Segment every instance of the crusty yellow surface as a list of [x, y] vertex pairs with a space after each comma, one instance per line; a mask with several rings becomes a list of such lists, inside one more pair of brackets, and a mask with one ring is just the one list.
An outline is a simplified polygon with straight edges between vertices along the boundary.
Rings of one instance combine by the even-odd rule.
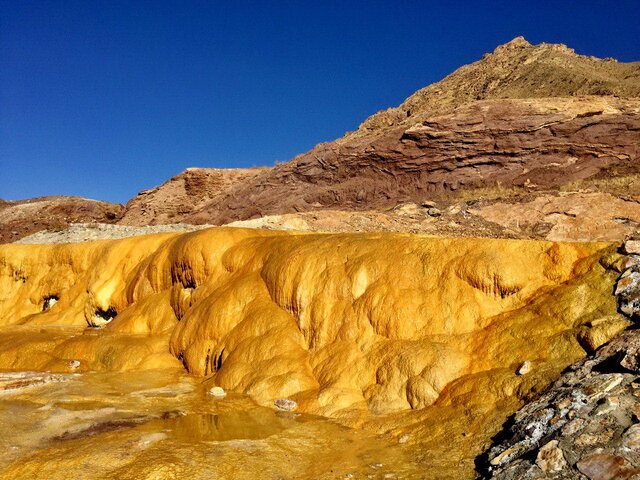
[[[184, 234], [163, 234], [79, 245], [0, 245], [0, 369], [68, 371], [68, 360], [81, 360], [79, 371], [122, 371], [187, 368], [190, 373], [207, 378], [205, 385], [218, 385], [231, 392], [248, 394], [256, 403], [268, 406], [281, 396], [298, 401], [299, 411], [336, 418], [343, 424], [404, 438], [416, 448], [415, 461], [437, 468], [441, 479], [473, 477], [473, 456], [526, 395], [550, 381], [562, 368], [584, 355], [584, 338], [601, 343], [626, 325], [616, 313], [612, 290], [616, 273], [601, 266], [614, 247], [604, 243], [561, 243], [511, 240], [436, 238], [399, 234], [308, 234], [245, 229], [217, 228]], [[105, 328], [92, 328], [97, 310], [118, 312]], [[522, 376], [514, 374], [524, 360], [532, 362], [532, 373]], [[44, 299], [55, 295], [60, 301], [43, 312]], [[51, 334], [51, 325], [61, 325], [59, 334]], [[597, 335], [588, 335], [592, 325], [597, 325]]]

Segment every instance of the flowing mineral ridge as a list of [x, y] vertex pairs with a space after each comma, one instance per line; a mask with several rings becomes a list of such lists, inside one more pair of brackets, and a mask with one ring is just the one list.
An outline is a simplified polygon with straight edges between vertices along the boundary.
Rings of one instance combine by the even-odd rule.
[[242, 170], [189, 169], [157, 188], [142, 192], [124, 207], [80, 198], [53, 197], [0, 204], [0, 232], [6, 244], [0, 246], [0, 472], [1, 479], [395, 479], [552, 478], [603, 480], [640, 475], [640, 408], [636, 408], [635, 374], [640, 373], [640, 342], [629, 329], [640, 306], [640, 243], [622, 241], [635, 233], [640, 219], [638, 168], [640, 137], [640, 64], [581, 56], [562, 45], [531, 45], [520, 37], [408, 98], [401, 106], [371, 116], [355, 131], [276, 167]]

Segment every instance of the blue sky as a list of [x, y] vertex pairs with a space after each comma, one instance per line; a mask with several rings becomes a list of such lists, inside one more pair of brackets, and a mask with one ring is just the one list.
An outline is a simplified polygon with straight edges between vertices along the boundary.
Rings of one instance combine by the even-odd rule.
[[365, 1], [192, 1], [78, 0], [56, 1], [0, 0], [0, 199], [17, 199], [56, 194], [77, 195], [121, 203], [190, 166], [227, 168], [259, 166], [287, 160], [319, 143], [338, 137], [378, 110], [399, 104], [407, 96], [520, 34], [532, 42], [566, 43], [580, 53], [629, 61], [640, 60], [640, 3], [635, 1], [391, 1], [387, 2]]

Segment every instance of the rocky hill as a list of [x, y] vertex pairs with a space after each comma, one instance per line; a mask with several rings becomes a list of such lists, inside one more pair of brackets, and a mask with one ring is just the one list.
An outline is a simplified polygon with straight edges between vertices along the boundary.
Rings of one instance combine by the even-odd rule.
[[[277, 229], [283, 217], [288, 225], [307, 225], [310, 231], [389, 230], [451, 235], [530, 238], [561, 240], [623, 240], [640, 221], [640, 62], [626, 63], [580, 55], [564, 45], [545, 44], [531, 45], [520, 36], [472, 64], [461, 67], [441, 81], [418, 91], [397, 107], [376, 113], [342, 138], [322, 144], [284, 164], [264, 168], [244, 169], [189, 168], [158, 187], [140, 192], [124, 206], [89, 201], [81, 208], [76, 199], [71, 217], [67, 207], [47, 208], [43, 215], [24, 207], [0, 208], [0, 241], [12, 241], [50, 226], [101, 221], [95, 206], [108, 213], [107, 223], [137, 226], [181, 223], [222, 225], [244, 220]], [[434, 201], [444, 214], [406, 216], [398, 206], [410, 204], [432, 206]], [[41, 198], [22, 203], [44, 205]]]
[[402, 124], [409, 125], [422, 119], [477, 100], [508, 98], [516, 99], [579, 96], [614, 96], [623, 98], [640, 97], [640, 62], [621, 63], [611, 58], [604, 59], [576, 54], [574, 50], [562, 44], [546, 44], [532, 45], [522, 37], [517, 37], [506, 44], [499, 46], [491, 54], [485, 54], [480, 61], [461, 67], [441, 81], [421, 89], [409, 97], [398, 107], [379, 112], [365, 120], [355, 134], [360, 134]]
[[121, 218], [124, 209], [122, 205], [71, 196], [49, 196], [17, 201], [10, 201], [0, 200], [0, 243], [11, 242], [41, 230], [64, 230], [72, 222], [114, 223]]
[[[611, 169], [622, 169], [628, 174], [636, 175], [640, 138], [640, 63], [620, 63], [614, 60], [578, 55], [564, 45], [531, 45], [519, 36], [473, 64], [462, 67], [444, 79], [417, 92], [396, 108], [377, 113], [363, 122], [359, 129], [335, 141], [322, 144], [284, 164], [237, 175], [234, 171], [215, 171], [214, 176], [224, 175], [225, 180], [209, 185], [210, 170], [190, 169], [154, 190], [154, 198], [144, 191], [129, 202], [122, 223], [140, 223], [140, 205], [144, 203], [147, 213], [144, 222], [164, 222], [169, 215], [178, 222], [219, 224], [277, 214], [327, 209], [358, 211], [391, 207], [404, 202], [452, 197], [452, 192], [497, 186], [517, 186], [528, 189], [552, 188], [595, 176], [606, 176]], [[178, 208], [164, 202], [176, 183], [193, 183], [188, 202]]]
[[608, 97], [583, 97], [566, 99], [511, 100], [484, 100], [459, 107], [450, 113], [433, 117], [407, 128], [401, 127], [320, 145], [287, 163], [262, 172], [243, 182], [233, 184], [227, 192], [183, 217], [186, 222], [218, 224], [268, 215], [330, 208], [342, 210], [362, 210], [391, 207], [399, 203], [447, 198], [453, 192], [504, 185], [533, 189], [549, 188], [588, 178], [620, 163], [631, 164], [638, 158], [640, 134], [640, 100], [625, 100]]

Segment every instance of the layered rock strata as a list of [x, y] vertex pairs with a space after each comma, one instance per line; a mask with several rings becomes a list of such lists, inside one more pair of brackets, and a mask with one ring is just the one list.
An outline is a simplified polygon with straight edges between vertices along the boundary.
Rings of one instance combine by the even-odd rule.
[[[218, 225], [273, 216], [327, 211], [380, 213], [398, 205], [428, 201], [459, 203], [461, 209], [467, 196], [482, 200], [489, 189], [491, 198], [502, 201], [500, 205], [478, 215], [497, 225], [484, 229], [486, 222], [461, 221], [461, 228], [447, 225], [423, 228], [398, 223], [387, 229], [456, 235], [481, 228], [477, 235], [499, 236], [501, 228], [518, 237], [578, 240], [617, 240], [638, 222], [636, 203], [640, 197], [638, 158], [640, 139], [640, 63], [624, 63], [580, 55], [563, 45], [532, 45], [518, 37], [474, 63], [460, 68], [444, 79], [416, 92], [398, 107], [382, 111], [365, 120], [359, 128], [334, 141], [321, 144], [283, 164], [272, 167], [245, 169], [190, 168], [155, 188], [142, 191], [123, 206], [76, 199], [73, 206], [40, 209], [52, 199], [0, 203], [0, 242], [14, 241], [33, 232], [48, 228], [60, 229], [70, 222], [116, 222], [133, 226], [185, 223]], [[594, 236], [588, 234], [594, 229], [571, 217], [587, 201], [580, 196], [585, 188], [591, 193], [614, 196], [594, 201], [600, 206]], [[545, 201], [560, 189], [569, 190], [575, 195], [568, 210], [554, 202], [558, 214], [569, 218], [554, 217]], [[523, 195], [535, 211], [532, 218], [512, 205]], [[352, 223], [368, 223], [368, 214], [356, 215]], [[519, 229], [521, 223], [530, 224], [532, 231]], [[625, 210], [617, 217], [606, 212]]]
[[[451, 196], [455, 192], [489, 186], [540, 188], [556, 187], [611, 171], [612, 166], [637, 176], [638, 145], [640, 140], [640, 63], [626, 63], [580, 55], [563, 45], [543, 44], [533, 46], [520, 37], [497, 48], [477, 62], [462, 67], [442, 80], [416, 92], [398, 107], [379, 112], [364, 121], [358, 130], [332, 142], [324, 143], [282, 165], [263, 169], [237, 170], [190, 169], [152, 191], [145, 191], [129, 202], [122, 222], [133, 224], [173, 221], [220, 224], [272, 215], [331, 208], [339, 210], [359, 211]], [[175, 190], [179, 192], [177, 200], [166, 201]]]
[[[621, 163], [632, 165], [637, 158], [640, 138], [640, 101], [603, 97], [520, 100], [507, 99], [478, 101], [438, 116], [430, 116], [410, 126], [402, 125], [365, 136], [346, 137], [336, 142], [323, 144], [285, 164], [260, 171], [251, 176], [233, 183], [209, 201], [198, 201], [195, 207], [176, 217], [184, 222], [220, 224], [269, 215], [322, 209], [361, 210], [392, 207], [398, 204], [450, 197], [453, 192], [481, 187], [518, 186], [534, 190], [559, 186], [591, 177]], [[126, 211], [121, 223], [135, 222]], [[129, 203], [128, 210], [141, 200], [135, 199]]]

